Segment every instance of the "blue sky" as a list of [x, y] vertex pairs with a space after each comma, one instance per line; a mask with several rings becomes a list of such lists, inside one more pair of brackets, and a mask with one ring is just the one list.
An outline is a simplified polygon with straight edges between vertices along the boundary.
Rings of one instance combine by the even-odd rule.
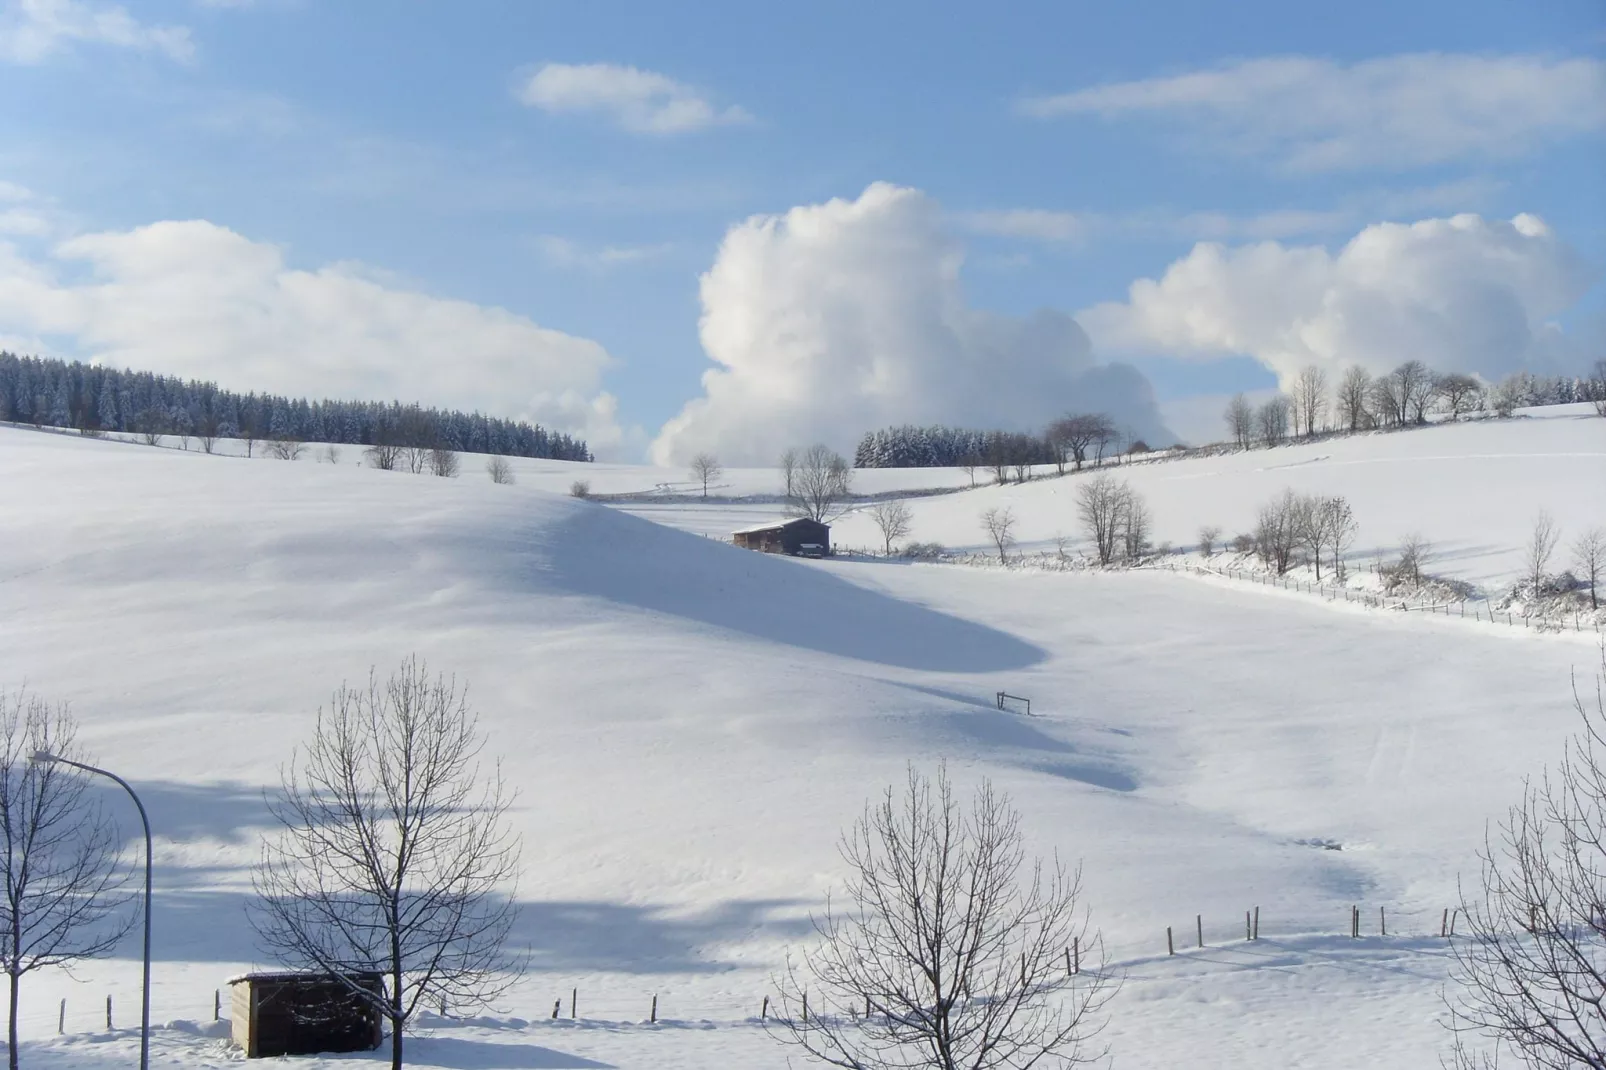
[[[987, 361], [1064, 366], [1057, 408], [1075, 407], [1087, 374], [1111, 359], [1139, 367], [1164, 403], [1272, 386], [1295, 360], [1387, 362], [1382, 322], [1355, 335], [1356, 310], [1381, 294], [1418, 293], [1423, 309], [1406, 311], [1410, 331], [1423, 317], [1490, 303], [1502, 257], [1533, 260], [1514, 296], [1530, 334], [1476, 360], [1489, 371], [1580, 364], [1602, 336], [1600, 266], [1606, 264], [1606, 15], [1597, 0], [1321, 4], [1254, 3], [314, 3], [310, 0], [101, 4], [98, 0], [18, 0], [0, 5], [0, 181], [11, 191], [0, 297], [0, 335], [11, 346], [307, 393], [428, 393], [427, 399], [592, 426], [623, 455], [639, 455], [671, 418], [702, 424], [686, 441], [762, 455], [776, 444], [721, 414], [785, 395], [765, 421], [794, 436], [846, 437], [828, 410], [861, 420], [966, 420]], [[1381, 241], [1389, 282], [1360, 283], [1365, 265], [1311, 267], [1308, 290], [1246, 309], [1258, 286], [1249, 267], [1191, 264], [1210, 314], [1228, 307], [1244, 319], [1202, 332], [1176, 292], [1155, 299], [1164, 307], [1126, 303], [1134, 279], [1161, 279], [1206, 240], [1230, 251], [1274, 241], [1280, 253], [1320, 247], [1332, 257], [1369, 226], [1530, 212], [1546, 233], [1466, 230]], [[928, 290], [880, 292], [876, 276], [854, 288], [862, 307], [846, 308], [838, 282], [900, 248], [890, 274], [927, 278]], [[1059, 324], [1044, 349], [1017, 326], [1041, 308], [1075, 317], [1092, 335], [1088, 352]], [[205, 322], [206, 347], [172, 336], [222, 303], [242, 303], [254, 318], [247, 346], [238, 323]], [[1041, 417], [1040, 400], [1004, 393], [978, 406], [970, 423]], [[437, 326], [445, 308], [466, 333], [461, 348], [428, 373], [419, 340], [459, 349]], [[1327, 330], [1285, 353], [1317, 309], [1347, 308], [1340, 342]], [[822, 237], [788, 212], [841, 199]], [[773, 367], [764, 352], [797, 340], [796, 324], [830, 324]], [[918, 318], [997, 317], [954, 338]], [[731, 229], [760, 213], [776, 217], [741, 253]], [[248, 263], [275, 299], [256, 301], [227, 264]], [[966, 385], [947, 396], [907, 385], [924, 370]], [[705, 393], [704, 370], [731, 375], [696, 414], [682, 408]], [[185, 307], [182, 262], [209, 280]], [[164, 221], [205, 221], [213, 230], [141, 232]], [[308, 293], [285, 299], [286, 279], [306, 272]], [[916, 193], [862, 201], [874, 183]], [[520, 350], [562, 343], [527, 367]]]

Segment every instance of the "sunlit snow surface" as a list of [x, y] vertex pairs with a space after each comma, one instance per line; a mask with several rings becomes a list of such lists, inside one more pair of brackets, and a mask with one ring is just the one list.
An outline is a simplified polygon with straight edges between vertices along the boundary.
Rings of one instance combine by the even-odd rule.
[[[243, 912], [268, 789], [333, 688], [416, 653], [463, 679], [520, 798], [515, 818], [525, 846], [518, 941], [532, 950], [532, 973], [480, 1021], [425, 1024], [409, 1062], [439, 1067], [785, 1067], [787, 1054], [752, 1022], [784, 947], [807, 937], [807, 914], [842, 877], [834, 837], [907, 762], [946, 758], [962, 782], [990, 775], [1022, 806], [1033, 848], [1084, 861], [1089, 903], [1127, 980], [1105, 1035], [1119, 1067], [1434, 1066], [1444, 1038], [1434, 1023], [1446, 957], [1437, 929], [1485, 829], [1573, 728], [1568, 675], [1598, 662], [1592, 640], [1333, 605], [1311, 598], [1160, 573], [1045, 574], [861, 561], [804, 562], [757, 555], [706, 537], [778, 510], [771, 502], [688, 502], [684, 472], [517, 461], [518, 485], [493, 486], [471, 456], [458, 480], [371, 471], [348, 446], [339, 465], [233, 458], [0, 427], [0, 682], [73, 703], [87, 746], [145, 797], [158, 835], [154, 1020], [210, 1023], [214, 989], [259, 960]], [[1606, 422], [1568, 408], [1523, 420], [1374, 436], [1131, 469], [1166, 539], [1187, 543], [1200, 523], [1247, 529], [1257, 503], [1283, 486], [1350, 495], [1361, 523], [1360, 553], [1419, 529], [1444, 550], [1437, 569], [1489, 586], [1512, 579], [1531, 512], [1544, 506], [1571, 532], [1606, 519]], [[41, 1067], [126, 1067], [137, 1047], [138, 948], [132, 941], [114, 959], [26, 981], [22, 1001], [28, 1060]], [[1028, 541], [1073, 531], [1074, 478], [916, 499], [914, 538], [980, 546], [980, 510], [1012, 502]], [[199, 1025], [157, 1031], [155, 1065], [208, 1066], [236, 1059]], [[864, 490], [966, 485], [964, 472], [864, 473]], [[564, 494], [582, 476], [610, 495], [676, 483], [670, 501], [596, 504]], [[774, 494], [774, 471], [729, 474], [718, 497]], [[999, 689], [1032, 698], [1033, 718], [994, 709]], [[838, 525], [837, 538], [869, 545], [874, 530], [859, 516]], [[550, 1020], [553, 1001], [579, 988], [578, 1018]], [[1243, 911], [1257, 905], [1264, 939], [1243, 943]], [[1351, 904], [1362, 906], [1363, 940], [1344, 938]], [[1194, 915], [1203, 914], [1207, 948], [1194, 949]], [[62, 997], [68, 1036], [54, 1037]], [[662, 1021], [644, 1025], [654, 993]]]

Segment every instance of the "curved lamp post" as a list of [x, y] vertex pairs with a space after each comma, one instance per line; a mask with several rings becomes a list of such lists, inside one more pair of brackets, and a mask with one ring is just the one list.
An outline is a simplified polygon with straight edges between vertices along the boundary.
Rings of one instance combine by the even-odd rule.
[[141, 1039], [139, 1070], [148, 1070], [149, 1054], [152, 876], [152, 840], [149, 820], [143, 805], [130, 785], [122, 778], [107, 770], [42, 751], [37, 751], [29, 758], [32, 762], [61, 764], [107, 777], [121, 786], [133, 800], [141, 818], [145, 840], [145, 877]]

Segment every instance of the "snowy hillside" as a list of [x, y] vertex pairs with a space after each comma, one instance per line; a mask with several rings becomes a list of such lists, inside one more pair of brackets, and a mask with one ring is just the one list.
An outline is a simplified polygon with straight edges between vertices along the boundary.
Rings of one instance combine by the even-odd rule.
[[[439, 1067], [784, 1068], [788, 1055], [752, 1022], [784, 948], [807, 935], [806, 915], [843, 876], [835, 836], [906, 763], [948, 758], [961, 782], [989, 775], [1024, 809], [1032, 848], [1084, 860], [1091, 908], [1127, 978], [1106, 1034], [1118, 1067], [1417, 1067], [1436, 1063], [1444, 944], [1433, 936], [1490, 818], [1572, 729], [1568, 673], [1598, 658], [1589, 638], [1477, 629], [1461, 621], [1384, 615], [1155, 574], [1049, 574], [764, 557], [697, 534], [767, 507], [663, 503], [653, 519], [564, 495], [574, 477], [619, 494], [687, 477], [648, 469], [517, 462], [518, 484], [495, 486], [470, 462], [456, 481], [336, 465], [216, 456], [0, 428], [0, 682], [73, 703], [90, 749], [147, 798], [158, 837], [155, 1020], [210, 1020], [214, 988], [259, 960], [242, 912], [269, 788], [333, 688], [416, 653], [464, 680], [516, 788], [524, 858], [518, 940], [532, 949], [534, 970], [484, 1021], [441, 1024], [412, 1054]], [[1164, 538], [1186, 543], [1201, 522], [1247, 528], [1258, 501], [1286, 485], [1351, 496], [1368, 553], [1416, 527], [1443, 547], [1443, 563], [1482, 583], [1508, 574], [1531, 510], [1548, 507], [1567, 528], [1606, 521], [1606, 422], [1561, 414], [1134, 468]], [[22, 996], [29, 1055], [40, 1067], [126, 1066], [137, 1019], [137, 945], [113, 959], [32, 981]], [[990, 504], [1014, 503], [1029, 541], [1071, 530], [1072, 478], [915, 499], [915, 538], [979, 545], [975, 515]], [[167, 1065], [216, 1066], [231, 1059], [206, 1028], [163, 1029], [156, 1048]], [[865, 489], [964, 485], [963, 472], [867, 474]], [[1341, 938], [1351, 904], [1389, 912], [1391, 937]], [[1209, 948], [1165, 956], [1165, 927], [1189, 935], [1201, 913]], [[774, 492], [774, 472], [728, 476], [733, 495]], [[1033, 718], [994, 709], [1000, 689], [1032, 698]], [[1265, 940], [1242, 944], [1243, 910], [1259, 905]], [[580, 990], [577, 1020], [546, 1018], [571, 987]], [[839, 526], [840, 540], [871, 543], [864, 519]], [[103, 1030], [106, 994], [115, 996], [117, 1032]], [[59, 999], [67, 998], [67, 1038], [54, 1038]], [[666, 1022], [643, 1024], [654, 993]]]
[[[1521, 419], [1450, 424], [1403, 432], [1370, 434], [1170, 462], [1130, 465], [1115, 472], [1143, 494], [1154, 515], [1156, 543], [1194, 547], [1200, 526], [1217, 525], [1227, 538], [1252, 530], [1258, 508], [1286, 488], [1305, 494], [1344, 495], [1352, 505], [1359, 528], [1352, 555], [1358, 564], [1395, 556], [1402, 536], [1418, 532], [1434, 544], [1431, 570], [1482, 586], [1509, 584], [1521, 570], [1522, 547], [1540, 509], [1552, 514], [1566, 539], [1589, 526], [1606, 526], [1606, 423], [1588, 405], [1525, 409]], [[1084, 475], [913, 501], [913, 537], [961, 549], [991, 549], [977, 517], [987, 507], [1013, 508], [1022, 550], [1053, 549], [1055, 535], [1069, 535], [1073, 546], [1085, 543], [1076, 514], [1076, 491]], [[863, 511], [840, 522], [833, 534], [840, 544], [874, 546], [881, 540]], [[1565, 568], [1565, 544], [1556, 556], [1556, 569]]]

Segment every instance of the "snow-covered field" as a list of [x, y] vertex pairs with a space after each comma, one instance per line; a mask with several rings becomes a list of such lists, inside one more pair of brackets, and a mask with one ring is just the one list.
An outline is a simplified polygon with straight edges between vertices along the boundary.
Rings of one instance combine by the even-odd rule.
[[[493, 486], [471, 457], [456, 481], [366, 470], [349, 447], [340, 466], [216, 456], [0, 428], [0, 682], [72, 702], [94, 754], [136, 783], [158, 834], [154, 1019], [210, 1023], [213, 992], [229, 974], [260, 965], [243, 913], [268, 788], [333, 687], [416, 653], [464, 679], [520, 796], [515, 819], [525, 846], [518, 939], [533, 950], [533, 972], [483, 1020], [427, 1024], [416, 1064], [446, 1067], [786, 1067], [787, 1054], [752, 1021], [783, 948], [807, 936], [806, 914], [842, 876], [834, 837], [905, 764], [946, 757], [962, 782], [989, 775], [1023, 808], [1033, 848], [1084, 860], [1090, 905], [1126, 978], [1106, 1034], [1117, 1067], [1435, 1066], [1445, 950], [1435, 933], [1485, 829], [1573, 727], [1568, 674], [1599, 659], [1590, 637], [1480, 628], [1461, 620], [1373, 613], [1279, 592], [1153, 573], [1044, 574], [866, 561], [801, 562], [753, 554], [709, 538], [774, 506], [666, 502], [609, 506], [564, 496], [576, 477], [603, 494], [649, 490], [686, 473], [515, 460], [518, 485]], [[1376, 436], [1130, 469], [1156, 514], [1159, 538], [1185, 544], [1202, 522], [1247, 529], [1259, 502], [1284, 486], [1349, 495], [1362, 526], [1356, 552], [1386, 551], [1403, 531], [1420, 530], [1442, 549], [1435, 567], [1483, 583], [1509, 581], [1533, 510], [1549, 508], [1567, 531], [1606, 520], [1606, 421], [1541, 410], [1528, 420]], [[113, 959], [32, 980], [23, 992], [24, 1034], [36, 1066], [126, 1066], [137, 1042], [137, 945]], [[1073, 478], [915, 499], [915, 537], [979, 547], [981, 509], [1013, 503], [1027, 541], [1073, 532]], [[157, 1065], [206, 1066], [234, 1059], [206, 1027], [159, 1030]], [[865, 491], [966, 484], [963, 472], [861, 473]], [[724, 495], [773, 493], [775, 472], [730, 473]], [[994, 709], [998, 689], [1032, 697], [1032, 718]], [[1243, 911], [1260, 906], [1263, 940], [1242, 943]], [[1343, 939], [1350, 904], [1362, 905], [1365, 938]], [[578, 987], [578, 1020], [545, 1017]], [[851, 518], [837, 538], [870, 544], [865, 520]], [[104, 1031], [106, 994], [114, 995], [118, 1031]], [[59, 999], [67, 999], [67, 1037], [54, 1037]], [[1377, 907], [1388, 909], [1391, 936], [1376, 936]], [[1165, 927], [1177, 930], [1179, 955], [1165, 956]], [[1210, 947], [1191, 948], [1196, 913]], [[654, 993], [664, 1021], [644, 1024]]]

